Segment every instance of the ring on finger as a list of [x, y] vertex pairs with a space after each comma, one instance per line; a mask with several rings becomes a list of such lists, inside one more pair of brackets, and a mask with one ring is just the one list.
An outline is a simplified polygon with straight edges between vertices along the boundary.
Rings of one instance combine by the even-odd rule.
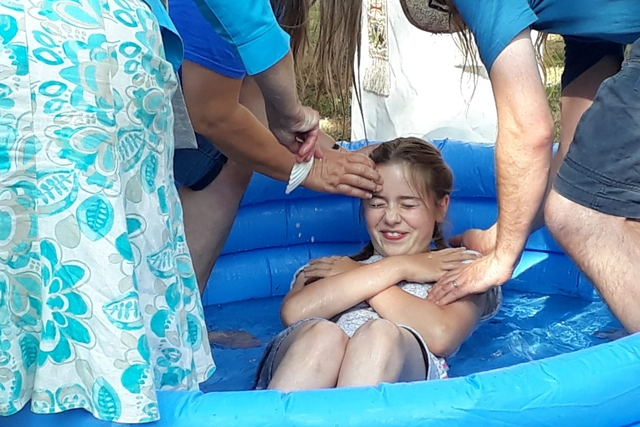
[[456, 287], [457, 289], [458, 285], [457, 281], [453, 281], [452, 284], [455, 289]]

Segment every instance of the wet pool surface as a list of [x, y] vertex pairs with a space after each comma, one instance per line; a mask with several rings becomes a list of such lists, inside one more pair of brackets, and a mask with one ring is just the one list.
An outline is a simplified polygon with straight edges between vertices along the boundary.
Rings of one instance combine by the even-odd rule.
[[[450, 376], [460, 376], [514, 365], [574, 351], [609, 341], [617, 337], [620, 325], [601, 301], [592, 302], [558, 295], [544, 295], [507, 291], [500, 311], [497, 316], [481, 325], [453, 357], [449, 358]], [[279, 318], [279, 309], [282, 298], [277, 297], [205, 307], [205, 313], [208, 327], [211, 332], [212, 349], [217, 367], [216, 373], [200, 387], [204, 392], [248, 390], [251, 386], [256, 367], [262, 353], [269, 340], [282, 329]]]

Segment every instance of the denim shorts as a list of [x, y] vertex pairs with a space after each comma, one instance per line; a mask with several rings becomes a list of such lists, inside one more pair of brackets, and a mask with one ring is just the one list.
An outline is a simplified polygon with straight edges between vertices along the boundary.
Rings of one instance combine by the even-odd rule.
[[199, 191], [207, 187], [218, 175], [227, 161], [227, 157], [218, 150], [202, 135], [196, 134], [196, 138], [198, 146], [198, 149], [176, 149], [174, 155], [174, 172], [175, 180], [181, 185], [186, 186], [195, 191]]
[[606, 214], [640, 220], [640, 39], [633, 44], [620, 72], [604, 81], [598, 90], [592, 106], [585, 112], [578, 124], [573, 142], [555, 180], [553, 187], [560, 195], [581, 205]]

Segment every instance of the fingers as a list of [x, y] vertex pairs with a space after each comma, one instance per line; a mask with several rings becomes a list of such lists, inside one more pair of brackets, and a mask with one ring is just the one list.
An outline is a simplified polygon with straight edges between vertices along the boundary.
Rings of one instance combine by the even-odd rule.
[[450, 262], [443, 262], [440, 266], [442, 270], [449, 271], [458, 269], [463, 268], [469, 264], [462, 261], [452, 261]]
[[[451, 292], [454, 291], [454, 288], [459, 287], [457, 281], [461, 273], [462, 269], [457, 269], [446, 272], [438, 281], [429, 291], [427, 298], [429, 300], [436, 303]], [[454, 282], [458, 285], [458, 286], [454, 286]]]
[[372, 192], [363, 190], [362, 189], [345, 184], [340, 184], [334, 188], [335, 193], [362, 199], [371, 199], [373, 195]]
[[477, 253], [469, 251], [461, 247], [457, 252], [448, 254], [442, 258], [443, 262], [455, 262], [472, 261], [477, 259], [481, 257], [481, 255]]
[[340, 152], [333, 150], [327, 150], [322, 161], [314, 163], [312, 170], [304, 185], [309, 188], [329, 193], [337, 193], [364, 199], [371, 198], [374, 193], [382, 190], [382, 179], [371, 160], [365, 156], [354, 153]]
[[331, 263], [340, 258], [341, 257], [335, 256], [332, 256], [328, 257], [322, 257], [310, 260], [308, 265], [320, 264], [327, 263]]
[[443, 306], [457, 301], [467, 296], [473, 292], [468, 290], [468, 286], [457, 285], [457, 282], [450, 282], [445, 288], [444, 286], [445, 291], [443, 295], [435, 301], [436, 304]]
[[319, 131], [318, 129], [307, 132], [304, 136], [304, 140], [298, 151], [296, 155], [296, 160], [299, 162], [305, 162], [309, 161], [313, 157], [322, 158], [322, 154], [319, 147], [317, 145]]
[[327, 277], [332, 270], [331, 265], [327, 264], [317, 264], [315, 265], [306, 267], [303, 271], [307, 276], [312, 277]]
[[343, 194], [353, 195], [354, 196], [358, 193], [364, 194], [364, 198], [370, 198], [372, 194], [381, 191], [381, 185], [375, 183], [375, 182], [353, 174], [345, 174], [340, 179], [340, 183], [336, 189]]
[[345, 168], [346, 173], [360, 176], [379, 184], [383, 183], [382, 177], [380, 175], [375, 169], [375, 165], [371, 159], [360, 154], [353, 153], [346, 154], [348, 162]]
[[302, 140], [302, 143], [300, 147], [297, 151], [297, 162], [304, 162], [309, 161], [313, 156], [319, 159], [323, 157], [317, 143], [319, 135], [319, 113], [313, 109], [308, 107], [303, 107], [300, 111], [303, 116], [304, 116], [299, 125], [294, 127], [293, 132], [297, 134], [296, 140]]

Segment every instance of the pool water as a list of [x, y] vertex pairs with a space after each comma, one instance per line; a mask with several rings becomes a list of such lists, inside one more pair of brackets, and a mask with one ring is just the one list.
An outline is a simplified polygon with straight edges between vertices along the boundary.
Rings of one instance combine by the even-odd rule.
[[[518, 292], [508, 290], [505, 295], [502, 307], [497, 316], [481, 325], [463, 345], [458, 352], [447, 360], [450, 367], [450, 376], [455, 377], [514, 365], [578, 350], [609, 341], [618, 337], [621, 326], [601, 300], [589, 301], [557, 295], [545, 295]], [[268, 341], [283, 328], [279, 319], [279, 308], [283, 297], [275, 297], [205, 307], [205, 314], [212, 341], [212, 350], [218, 367], [216, 372], [201, 388], [203, 392], [247, 390], [251, 387], [256, 366]]]

